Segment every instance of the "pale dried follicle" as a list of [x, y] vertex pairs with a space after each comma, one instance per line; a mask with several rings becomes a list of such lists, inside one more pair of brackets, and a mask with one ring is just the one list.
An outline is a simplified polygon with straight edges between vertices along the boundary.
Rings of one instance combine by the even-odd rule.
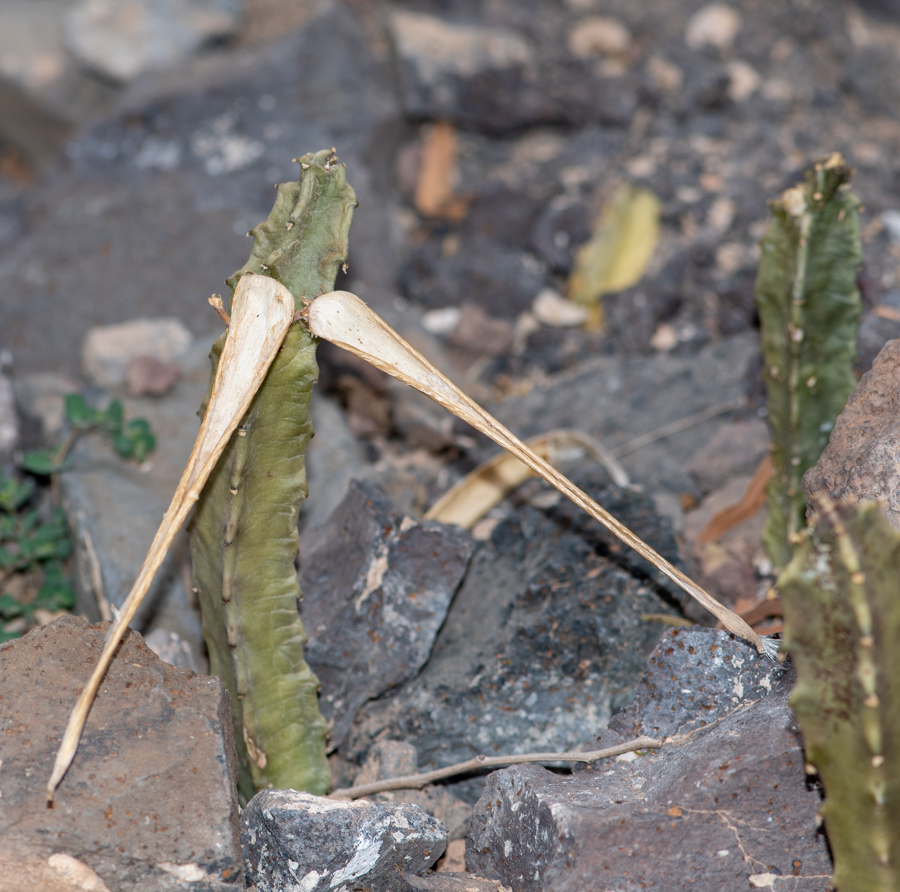
[[424, 393], [506, 449], [603, 525], [717, 617], [727, 631], [750, 642], [762, 655], [767, 655], [767, 649], [759, 635], [742, 619], [718, 601], [654, 550], [499, 423], [496, 419], [461, 391], [364, 304], [356, 295], [341, 290], [317, 296], [302, 312], [311, 333], [349, 351], [390, 375]]
[[132, 589], [108, 632], [100, 657], [69, 719], [47, 788], [47, 800], [52, 803], [56, 789], [72, 762], [94, 697], [116, 649], [147, 592], [176, 534], [186, 519], [231, 435], [242, 419], [282, 343], [293, 320], [294, 300], [289, 291], [273, 279], [249, 274], [241, 279], [232, 306], [233, 312], [208, 407], [192, 451], [174, 496], [152, 543]]

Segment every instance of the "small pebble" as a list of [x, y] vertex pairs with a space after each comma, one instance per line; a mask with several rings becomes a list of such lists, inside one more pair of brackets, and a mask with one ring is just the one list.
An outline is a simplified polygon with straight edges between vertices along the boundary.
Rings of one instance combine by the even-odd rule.
[[731, 100], [737, 103], [743, 102], [759, 89], [761, 78], [758, 72], [746, 62], [740, 60], [736, 60], [729, 63], [727, 70], [729, 77], [728, 95]]
[[632, 39], [629, 31], [622, 23], [612, 18], [601, 16], [593, 16], [582, 20], [572, 27], [568, 34], [568, 45], [571, 52], [578, 58], [589, 58], [598, 54], [614, 56], [624, 55], [630, 48]]
[[536, 298], [532, 307], [532, 314], [537, 321], [543, 325], [550, 327], [573, 327], [583, 324], [587, 318], [588, 313], [587, 308], [568, 301], [557, 292], [551, 289], [543, 289]]
[[731, 47], [741, 26], [741, 18], [738, 12], [731, 7], [720, 3], [713, 3], [702, 8], [692, 16], [688, 23], [685, 33], [685, 41], [691, 49], [698, 50], [708, 45], [721, 50]]
[[430, 310], [423, 314], [421, 321], [423, 328], [430, 333], [436, 335], [448, 335], [455, 331], [459, 325], [461, 316], [460, 308], [451, 306]]

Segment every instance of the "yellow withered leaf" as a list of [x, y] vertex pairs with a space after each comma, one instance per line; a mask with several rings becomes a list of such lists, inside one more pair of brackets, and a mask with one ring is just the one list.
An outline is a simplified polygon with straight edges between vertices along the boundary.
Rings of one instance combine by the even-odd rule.
[[[441, 496], [426, 513], [425, 518], [458, 525], [470, 529], [489, 511], [526, 480], [536, 473], [509, 452], [502, 452], [480, 465]], [[592, 437], [575, 430], [557, 430], [524, 441], [529, 448], [555, 467], [570, 458], [588, 455], [605, 464], [616, 486], [629, 486], [629, 480], [624, 470]]]
[[568, 285], [568, 298], [574, 302], [592, 308], [595, 322], [602, 323], [601, 296], [631, 287], [641, 279], [650, 261], [657, 243], [659, 231], [660, 201], [649, 190], [625, 184], [617, 189], [613, 197], [603, 209], [595, 222], [591, 238], [578, 251]]

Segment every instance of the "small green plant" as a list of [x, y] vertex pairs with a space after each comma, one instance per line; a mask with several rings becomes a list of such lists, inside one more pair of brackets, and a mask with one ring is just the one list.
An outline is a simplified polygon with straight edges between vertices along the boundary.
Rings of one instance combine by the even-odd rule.
[[66, 569], [66, 562], [71, 550], [64, 514], [60, 507], [47, 511], [36, 505], [36, 487], [31, 480], [0, 474], [0, 642], [17, 637], [30, 627], [37, 624], [36, 612], [40, 610], [52, 613], [73, 608], [75, 599]]
[[58, 448], [31, 451], [25, 454], [22, 464], [24, 469], [33, 474], [44, 476], [66, 470], [66, 458], [77, 439], [88, 432], [97, 431], [109, 438], [115, 451], [124, 458], [132, 458], [142, 463], [157, 444], [148, 420], [137, 418], [125, 422], [122, 401], [114, 400], [103, 410], [90, 408], [82, 395], [74, 393], [65, 396], [65, 415], [70, 428], [68, 436]]
[[[41, 505], [40, 491], [32, 478], [0, 474], [0, 642], [17, 637], [40, 623], [41, 612], [51, 615], [74, 607], [75, 597], [66, 564], [72, 549], [63, 508]], [[65, 416], [71, 430], [59, 447], [26, 452], [21, 463], [23, 470], [38, 477], [48, 477], [66, 470], [68, 454], [79, 437], [91, 431], [98, 431], [108, 438], [116, 452], [123, 457], [143, 461], [157, 443], [147, 419], [138, 418], [125, 422], [123, 404], [115, 399], [103, 410], [91, 408], [81, 394], [73, 393], [65, 397]]]

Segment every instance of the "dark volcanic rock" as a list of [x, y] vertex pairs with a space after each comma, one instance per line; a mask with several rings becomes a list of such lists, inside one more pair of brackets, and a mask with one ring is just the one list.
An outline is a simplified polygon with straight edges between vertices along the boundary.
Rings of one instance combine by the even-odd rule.
[[443, 871], [419, 877], [405, 873], [392, 892], [511, 892], [495, 880], [490, 880], [467, 873]]
[[[672, 604], [627, 551], [570, 503], [562, 501], [546, 511], [523, 505], [498, 524], [489, 540], [479, 548], [442, 628], [430, 660], [413, 687], [364, 706], [341, 753], [358, 762], [378, 736], [404, 740], [416, 745], [422, 766], [439, 767], [483, 753], [488, 755], [567, 749], [603, 729], [612, 713], [627, 701], [662, 628], [641, 618], [644, 614], [675, 613]], [[629, 527], [676, 561], [672, 533], [658, 520], [645, 497], [601, 485], [598, 478], [586, 473], [574, 479]], [[548, 494], [536, 483], [534, 493]]]
[[433, 240], [415, 248], [398, 275], [405, 295], [426, 307], [435, 308], [459, 305], [461, 298], [477, 304], [499, 318], [513, 318], [531, 305], [543, 284], [543, 277], [524, 251], [508, 248], [493, 242], [467, 236], [452, 254], [448, 254], [440, 242]]
[[[553, 40], [541, 40], [539, 28], [529, 29], [532, 21], [512, 7], [503, 11], [519, 21], [512, 27], [453, 22], [419, 13], [396, 11], [391, 20], [391, 30], [402, 74], [402, 93], [405, 107], [412, 117], [450, 119], [464, 126], [496, 134], [529, 126], [597, 122], [607, 125], [625, 125], [637, 106], [637, 82], [629, 76], [607, 76], [590, 61], [573, 57]], [[564, 23], [550, 7], [542, 10], [541, 20], [554, 19], [558, 26], [546, 28], [547, 35], [556, 36]]]
[[0, 257], [7, 298], [0, 305], [0, 329], [22, 372], [44, 371], [41, 357], [52, 357], [53, 368], [75, 372], [81, 339], [91, 327], [139, 317], [177, 316], [196, 333], [214, 327], [206, 296], [223, 290], [223, 280], [246, 261], [251, 246], [244, 234], [267, 216], [275, 197], [273, 183], [297, 178], [293, 157], [335, 145], [361, 203], [353, 224], [350, 286], [375, 305], [394, 291], [389, 200], [385, 177], [400, 109], [383, 72], [368, 50], [359, 21], [346, 7], [334, 2], [297, 33], [263, 49], [230, 54], [226, 59], [201, 61], [164, 79], [140, 83], [123, 102], [125, 110], [93, 125], [67, 146], [67, 164], [23, 197], [23, 215], [30, 224]]
[[672, 733], [662, 748], [642, 757], [624, 757], [563, 778], [537, 766], [517, 766], [492, 774], [470, 825], [467, 867], [523, 892], [581, 892], [586, 889], [615, 889], [624, 892], [653, 889], [717, 892], [742, 888], [826, 889], [832, 871], [824, 839], [814, 828], [821, 797], [806, 779], [799, 730], [788, 703], [792, 678], [775, 665], [763, 665], [747, 646], [715, 631], [669, 632], [654, 654], [647, 696], [639, 695], [624, 724], [648, 733]]
[[[642, 735], [661, 737], [687, 733], [714, 722], [738, 707], [765, 698], [784, 671], [766, 659], [761, 659], [752, 647], [725, 634], [703, 629], [676, 629], [666, 632], [647, 662], [647, 668], [636, 689], [634, 699], [610, 720], [609, 729], [627, 739]], [[601, 745], [611, 745], [604, 737]]]
[[[523, 396], [512, 397], [496, 407], [496, 417], [520, 437], [529, 437], [558, 428], [574, 428], [594, 436], [614, 451], [644, 434], [715, 406], [726, 400], [731, 403], [744, 397], [746, 368], [758, 350], [758, 338], [746, 334], [702, 347], [688, 355], [658, 354], [651, 357], [598, 356], [581, 362], [574, 370], [557, 375], [542, 386], [537, 386]], [[707, 442], [716, 425], [715, 420], [685, 426], [673, 436], [663, 437], [619, 457], [632, 480], [654, 494], [663, 489], [675, 493], [691, 490], [694, 485], [689, 472], [690, 460]]]
[[892, 340], [877, 355], [871, 370], [863, 376], [838, 419], [828, 444], [814, 467], [804, 475], [803, 484], [808, 500], [812, 502], [817, 492], [823, 492], [832, 498], [856, 502], [873, 499], [883, 499], [887, 516], [893, 526], [900, 528], [900, 461], [897, 456], [900, 436], [900, 340]]
[[57, 791], [55, 809], [45, 806], [45, 785], [69, 715], [100, 653], [108, 624], [90, 625], [83, 619], [66, 617], [0, 647], [0, 733], [3, 737], [0, 809], [0, 887], [18, 889], [11, 881], [60, 854], [75, 857], [94, 871], [112, 892], [184, 892], [216, 892], [243, 887], [236, 787], [237, 769], [230, 700], [219, 679], [206, 677], [162, 663], [132, 630], [126, 635], [99, 690], [74, 761]]
[[454, 594], [467, 568], [473, 542], [463, 529], [429, 521], [417, 522], [396, 512], [380, 487], [353, 482], [344, 500], [325, 525], [304, 535], [300, 579], [303, 596], [301, 615], [309, 637], [305, 658], [322, 685], [320, 708], [330, 724], [330, 743], [340, 747], [361, 705], [412, 678], [425, 663]]
[[[466, 826], [471, 815], [471, 804], [453, 794], [451, 784], [431, 784], [419, 789], [405, 789], [380, 792], [366, 798], [387, 803], [403, 802], [416, 805], [429, 814], [439, 819], [447, 827], [449, 840], [461, 840], [465, 838]], [[381, 740], [375, 742], [369, 751], [365, 762], [352, 781], [354, 786], [412, 775], [418, 772], [418, 756], [414, 747], [406, 742], [391, 740]]]
[[389, 805], [361, 800], [353, 801], [333, 800], [291, 790], [264, 790], [255, 796], [243, 811], [241, 836], [247, 880], [259, 892], [280, 892], [287, 889], [301, 889], [305, 892], [328, 892], [345, 889], [366, 889], [372, 892], [394, 892], [399, 872], [422, 873], [434, 864], [446, 848], [447, 834], [441, 822], [421, 811], [417, 806], [404, 804]]

